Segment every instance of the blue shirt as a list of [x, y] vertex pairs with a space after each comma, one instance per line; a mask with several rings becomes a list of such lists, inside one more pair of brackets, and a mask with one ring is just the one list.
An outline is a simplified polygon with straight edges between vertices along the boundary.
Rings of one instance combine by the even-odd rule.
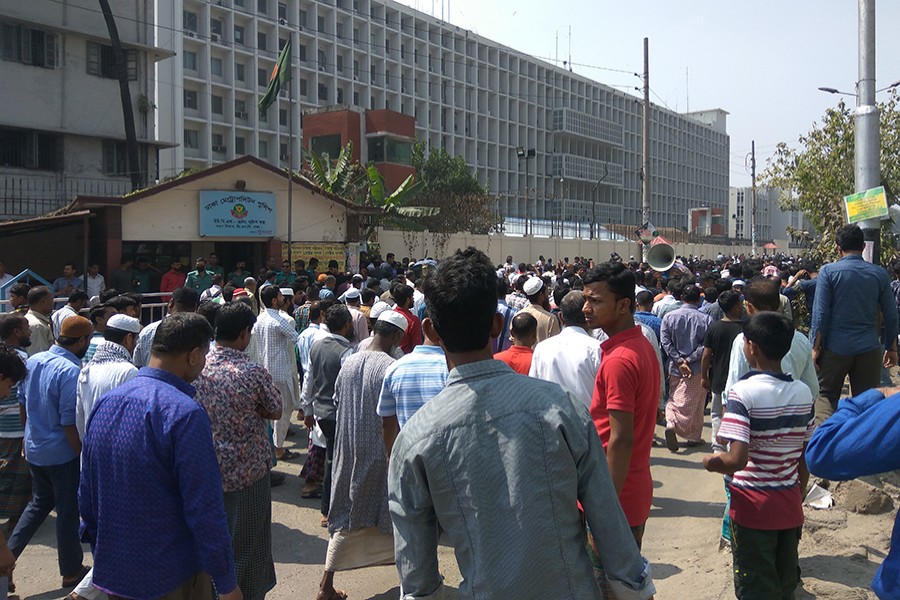
[[82, 519], [81, 539], [94, 547], [93, 585], [111, 595], [138, 598], [157, 598], [171, 592], [201, 570], [209, 574], [219, 591], [230, 592], [237, 586], [233, 555], [224, 507], [221, 476], [213, 444], [209, 417], [193, 398], [195, 391], [191, 385], [167, 372], [145, 367], [131, 380], [103, 396], [95, 406], [84, 440], [79, 500]]
[[396, 416], [401, 428], [427, 402], [444, 389], [449, 373], [448, 367], [443, 349], [439, 346], [418, 345], [414, 347], [413, 351], [392, 364], [386, 371], [377, 408], [377, 414], [383, 417]]
[[[813, 475], [834, 481], [843, 480], [900, 469], [900, 394], [885, 399], [881, 392], [873, 389], [852, 398], [841, 400], [835, 413], [817, 428], [808, 445], [806, 452], [806, 460], [809, 470]], [[872, 588], [880, 599], [900, 598], [900, 532], [895, 519], [889, 553], [877, 571], [872, 583]]]
[[866, 262], [860, 255], [850, 254], [821, 268], [817, 279], [810, 332], [810, 340], [815, 344], [817, 334], [821, 335], [821, 347], [844, 356], [862, 354], [878, 348], [882, 343], [879, 338], [882, 333], [878, 326], [879, 307], [884, 316], [883, 344], [888, 349], [896, 344], [899, 326], [897, 307], [892, 294], [888, 275], [884, 268]]
[[660, 340], [660, 330], [662, 319], [649, 312], [639, 311], [634, 312], [634, 318], [639, 322], [644, 324], [651, 328], [656, 335], [658, 343]]
[[52, 291], [56, 294], [63, 291], [66, 287], [70, 286], [75, 290], [83, 291], [83, 279], [79, 277], [68, 278], [60, 277], [53, 282]]
[[511, 345], [510, 335], [511, 333], [511, 320], [519, 310], [508, 305], [505, 300], [499, 299], [497, 305], [497, 312], [503, 316], [503, 327], [500, 334], [496, 339], [492, 340], [492, 348], [494, 354], [503, 351], [508, 350]]
[[28, 375], [18, 388], [19, 403], [25, 406], [27, 418], [25, 428], [25, 449], [28, 462], [43, 467], [65, 464], [77, 458], [78, 454], [68, 441], [63, 428], [67, 426], [75, 427], [77, 382], [80, 371], [80, 360], [70, 351], [58, 345], [53, 345], [48, 351], [36, 353], [27, 360]]

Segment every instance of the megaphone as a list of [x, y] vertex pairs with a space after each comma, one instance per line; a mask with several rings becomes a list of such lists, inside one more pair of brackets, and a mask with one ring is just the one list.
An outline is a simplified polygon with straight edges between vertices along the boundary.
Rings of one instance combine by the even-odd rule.
[[672, 268], [675, 263], [676, 257], [674, 249], [662, 236], [657, 236], [652, 241], [647, 256], [647, 262], [653, 270], [660, 272], [665, 272]]

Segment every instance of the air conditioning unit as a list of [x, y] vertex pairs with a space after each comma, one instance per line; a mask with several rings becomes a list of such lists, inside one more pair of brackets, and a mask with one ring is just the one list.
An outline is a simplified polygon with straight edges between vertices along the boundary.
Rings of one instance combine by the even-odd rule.
[[214, 42], [219, 42], [220, 37], [219, 34], [213, 33], [210, 36], [211, 41]]
[[196, 34], [195, 33], [195, 32], [189, 30], [185, 30], [185, 34], [189, 37], [194, 38]]
[[246, 120], [248, 117], [248, 113], [243, 111], [237, 111], [239, 112], [235, 112], [235, 118], [239, 119], [243, 119]]
[[285, 161], [289, 160], [290, 158], [289, 154], [281, 154], [280, 156], [280, 160]]
[[222, 153], [226, 152], [226, 147], [223, 145], [213, 145], [212, 147], [212, 151], [218, 153]]

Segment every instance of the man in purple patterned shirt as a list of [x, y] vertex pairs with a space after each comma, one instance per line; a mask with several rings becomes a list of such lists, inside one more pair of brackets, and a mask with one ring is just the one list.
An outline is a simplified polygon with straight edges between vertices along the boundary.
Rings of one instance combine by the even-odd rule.
[[263, 599], [276, 583], [271, 540], [271, 489], [269, 472], [274, 464], [266, 427], [266, 419], [276, 420], [282, 415], [282, 398], [266, 368], [251, 361], [245, 353], [256, 318], [251, 308], [243, 303], [224, 304], [216, 316], [216, 345], [207, 357], [203, 372], [195, 383], [196, 399], [206, 410], [210, 419], [214, 446], [221, 471], [225, 508], [234, 553], [238, 586], [246, 599]]

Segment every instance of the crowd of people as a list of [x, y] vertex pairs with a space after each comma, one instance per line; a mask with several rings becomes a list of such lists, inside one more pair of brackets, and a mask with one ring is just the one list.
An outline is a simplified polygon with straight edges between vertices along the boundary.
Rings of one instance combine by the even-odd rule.
[[[42, 522], [55, 509], [59, 574], [71, 600], [104, 598], [263, 599], [276, 585], [272, 540], [272, 487], [285, 482], [277, 462], [303, 459], [301, 498], [320, 500], [321, 524], [330, 536], [317, 600], [342, 599], [337, 572], [396, 563], [402, 599], [445, 597], [437, 556], [438, 541], [455, 548], [465, 598], [651, 598], [655, 593], [651, 564], [640, 554], [645, 535], [653, 535], [651, 449], [712, 446], [702, 465], [724, 476], [722, 543], [731, 547], [737, 598], [792, 598], [799, 581], [798, 547], [809, 475], [834, 480], [898, 468], [898, 411], [888, 370], [897, 364], [900, 286], [883, 268], [864, 262], [862, 230], [848, 225], [836, 234], [841, 259], [820, 267], [792, 256], [683, 258], [665, 273], [613, 254], [605, 263], [582, 257], [493, 264], [483, 252], [469, 247], [437, 262], [362, 255], [358, 272], [346, 272], [333, 260], [322, 273], [314, 257], [252, 276], [240, 261], [228, 275], [213, 257], [196, 259], [195, 270], [182, 276], [177, 261], [159, 281], [167, 303], [165, 318], [146, 324], [140, 321], [143, 283], [130, 261], [98, 287], [86, 290], [70, 264], [52, 287], [12, 285], [10, 311], [0, 317], [0, 518], [8, 519], [0, 550], [0, 575], [12, 579], [17, 560]], [[872, 586], [881, 598], [900, 594], [900, 551], [888, 555]], [[305, 456], [284, 446], [300, 422], [309, 433]], [[94, 567], [84, 565], [82, 542], [91, 546]], [[837, 402], [848, 376], [853, 398]], [[707, 406], [713, 435], [703, 439]]]

